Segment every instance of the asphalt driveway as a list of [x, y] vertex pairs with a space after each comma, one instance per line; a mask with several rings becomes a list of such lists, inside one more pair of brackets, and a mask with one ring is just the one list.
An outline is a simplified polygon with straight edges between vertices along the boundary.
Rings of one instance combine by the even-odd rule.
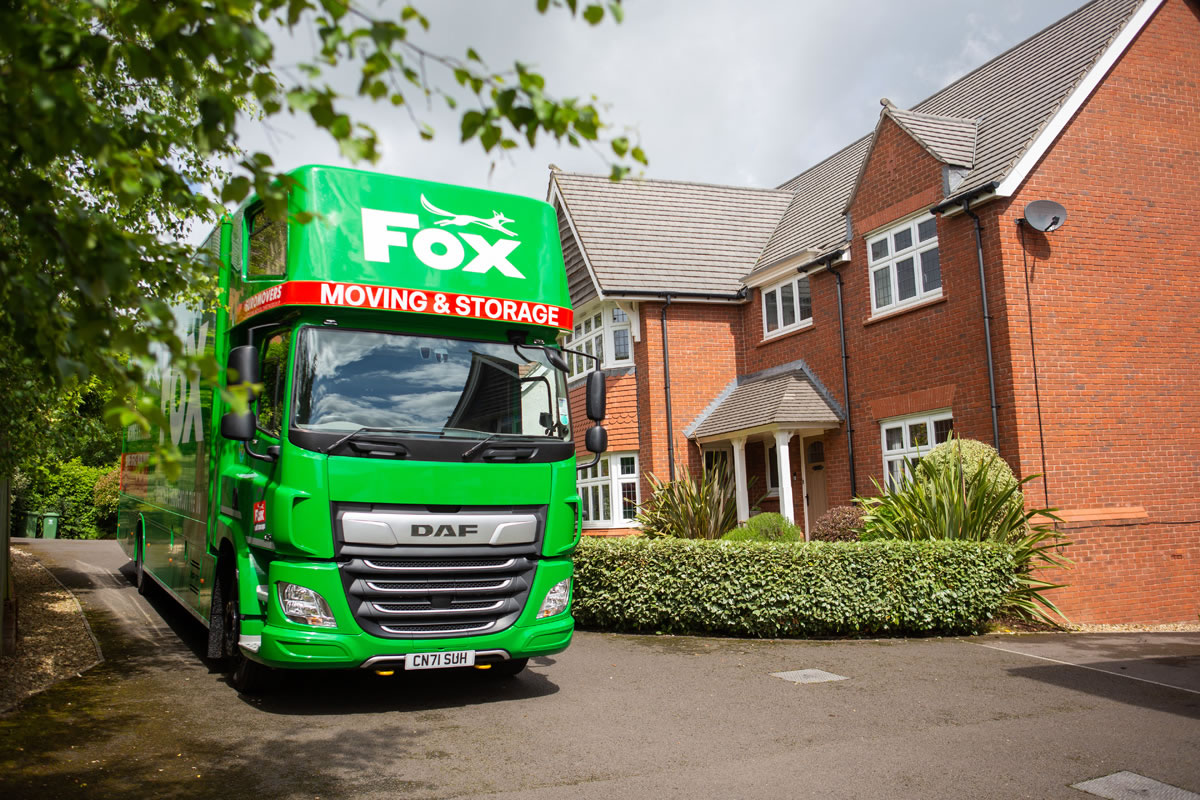
[[[382, 678], [365, 672], [282, 674], [275, 694], [255, 701], [237, 695], [202, 659], [206, 633], [162, 595], [141, 599], [129, 583], [131, 569], [113, 542], [23, 542], [76, 591], [104, 648], [106, 663], [33, 699], [0, 720], [0, 798], [100, 797], [409, 798], [501, 797], [542, 798], [801, 798], [1091, 798], [1071, 785], [1125, 771], [1189, 792], [1200, 792], [1200, 634], [1049, 635], [872, 641], [765, 641], [579, 633], [568, 652], [536, 661], [522, 676], [505, 682], [483, 672], [435, 672]], [[795, 682], [773, 674], [816, 669], [843, 680]]]

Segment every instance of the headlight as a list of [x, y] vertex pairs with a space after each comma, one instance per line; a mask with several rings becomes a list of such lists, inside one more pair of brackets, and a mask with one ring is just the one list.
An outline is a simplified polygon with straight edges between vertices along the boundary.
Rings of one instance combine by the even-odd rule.
[[303, 624], [322, 627], [336, 627], [336, 622], [328, 604], [320, 594], [308, 588], [284, 582], [278, 582], [278, 598], [284, 614], [291, 621]]
[[562, 613], [567, 607], [570, 596], [570, 579], [566, 579], [554, 585], [547, 594], [545, 599], [537, 615], [539, 619]]

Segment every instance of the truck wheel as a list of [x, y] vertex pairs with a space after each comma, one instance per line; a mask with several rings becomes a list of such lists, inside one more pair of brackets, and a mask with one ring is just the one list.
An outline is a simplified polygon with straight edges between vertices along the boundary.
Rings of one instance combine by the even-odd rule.
[[235, 578], [232, 569], [220, 569], [214, 600], [214, 616], [221, 620], [220, 658], [224, 671], [228, 673], [230, 683], [239, 693], [250, 695], [263, 693], [268, 685], [271, 669], [245, 657], [238, 645], [240, 629], [240, 617]]
[[513, 677], [524, 671], [528, 663], [528, 658], [519, 658], [517, 659], [510, 659], [493, 665], [488, 673], [497, 677]]
[[148, 592], [150, 580], [145, 572], [144, 559], [144, 535], [139, 534], [139, 539], [136, 546], [135, 571], [135, 584], [139, 595], [145, 596]]

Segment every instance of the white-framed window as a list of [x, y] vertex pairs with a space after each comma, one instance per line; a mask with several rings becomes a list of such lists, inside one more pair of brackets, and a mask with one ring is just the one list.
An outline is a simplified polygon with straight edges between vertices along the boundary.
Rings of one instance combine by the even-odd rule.
[[[602, 367], [614, 367], [632, 364], [631, 323], [626, 312], [614, 304], [606, 303], [597, 308], [591, 309], [577, 320], [572, 333], [566, 340], [564, 346], [569, 349], [578, 350], [597, 357]], [[570, 369], [569, 378], [575, 378], [586, 374], [596, 369], [596, 362], [583, 356], [572, 354], [567, 354]]]
[[732, 449], [727, 445], [711, 445], [703, 447], [703, 466], [706, 472], [719, 468], [723, 469], [727, 475], [732, 476], [733, 472]]
[[582, 501], [583, 524], [585, 528], [612, 528], [633, 526], [639, 503], [639, 481], [638, 458], [636, 452], [618, 452], [602, 455], [598, 463], [580, 472], [577, 481], [577, 489]]
[[779, 476], [778, 453], [776, 445], [772, 442], [766, 444], [764, 451], [765, 453], [765, 471], [767, 487], [767, 497], [776, 497], [779, 493]]
[[947, 440], [953, 429], [953, 418], [950, 410], [893, 418], [881, 422], [881, 435], [884, 467], [885, 483], [888, 488], [894, 488], [907, 476], [906, 459], [914, 464], [933, 447]]
[[762, 309], [764, 338], [768, 338], [812, 324], [812, 305], [809, 279], [807, 275], [801, 275], [762, 290]]
[[937, 219], [929, 213], [903, 223], [867, 240], [872, 306], [873, 315], [893, 310], [941, 295], [942, 283], [937, 234]]

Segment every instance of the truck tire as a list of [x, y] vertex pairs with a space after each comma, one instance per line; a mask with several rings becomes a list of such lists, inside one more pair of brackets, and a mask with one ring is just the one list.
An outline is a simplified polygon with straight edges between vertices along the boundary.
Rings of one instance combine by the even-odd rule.
[[227, 673], [230, 685], [241, 694], [252, 695], [264, 693], [270, 682], [271, 669], [246, 657], [238, 645], [240, 629], [240, 615], [234, 570], [219, 564], [217, 585], [214, 594], [211, 618], [213, 623], [219, 621], [221, 627], [220, 634], [219, 659], [223, 671]]
[[144, 558], [144, 533], [139, 533], [138, 540], [136, 544], [135, 571], [135, 584], [139, 595], [146, 596], [148, 592], [150, 580], [145, 571]]

